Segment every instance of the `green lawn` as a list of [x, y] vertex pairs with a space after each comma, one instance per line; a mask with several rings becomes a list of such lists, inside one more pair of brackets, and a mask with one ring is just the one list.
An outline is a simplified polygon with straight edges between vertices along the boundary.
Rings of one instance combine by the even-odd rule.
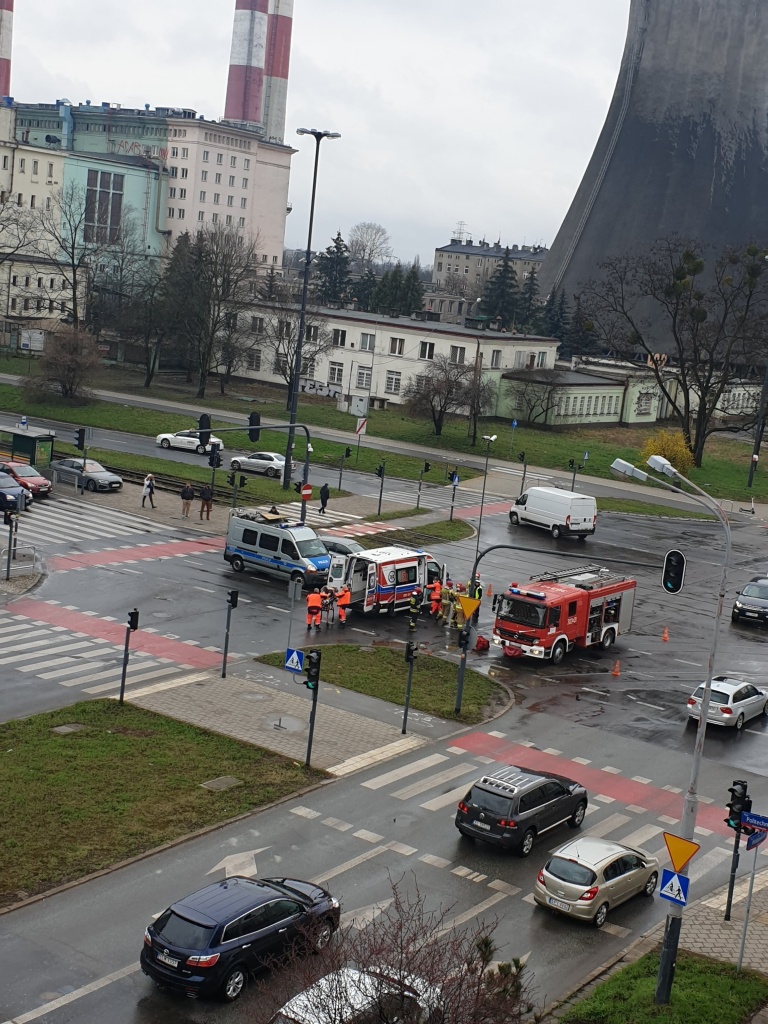
[[[391, 545], [396, 545], [409, 548], [422, 549], [438, 544], [462, 540], [473, 535], [474, 531], [470, 525], [462, 520], [447, 520], [425, 524], [417, 528], [392, 531], [355, 538], [366, 548], [375, 548]], [[400, 518], [395, 516], [390, 518]]]
[[737, 973], [734, 965], [695, 956], [681, 951], [677, 957], [675, 977], [670, 1003], [665, 1006], [656, 1006], [654, 1000], [659, 958], [657, 953], [649, 953], [634, 963], [614, 973], [588, 996], [568, 1010], [559, 1020], [564, 1024], [746, 1024], [754, 1013], [768, 1000], [768, 977], [752, 971]]
[[691, 511], [671, 506], [647, 503], [631, 499], [621, 499], [600, 497], [596, 499], [598, 511], [629, 513], [650, 516], [667, 516], [673, 518], [713, 519], [715, 517], [703, 512]]
[[[0, 883], [0, 907], [154, 848], [172, 839], [274, 801], [322, 778], [323, 774], [276, 754], [116, 701], [94, 701], [0, 725], [0, 848], [3, 867]], [[218, 793], [202, 788], [201, 783], [229, 774], [244, 784]], [[71, 723], [85, 725], [84, 730], [64, 736], [52, 733], [52, 727]]]
[[[490, 706], [505, 699], [505, 692], [492, 681], [470, 669], [466, 670], [461, 714], [457, 716], [454, 711], [457, 666], [437, 657], [421, 653], [418, 657], [414, 668], [411, 701], [411, 707], [428, 715], [470, 723], [480, 722]], [[321, 682], [369, 695], [396, 704], [404, 702], [408, 666], [404, 659], [404, 649], [362, 648], [348, 644], [322, 646]], [[275, 667], [283, 668], [285, 657], [283, 652], [263, 656], [258, 660]], [[407, 632], [407, 617], [403, 616], [403, 637]]]

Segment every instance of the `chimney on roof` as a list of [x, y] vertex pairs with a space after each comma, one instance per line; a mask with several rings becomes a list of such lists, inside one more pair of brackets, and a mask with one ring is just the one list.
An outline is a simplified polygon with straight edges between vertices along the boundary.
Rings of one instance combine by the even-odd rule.
[[236, 5], [224, 119], [264, 127], [266, 138], [284, 141], [286, 104], [293, 12], [293, 0], [236, 0]]
[[10, 96], [12, 40], [14, 0], [0, 0], [0, 96]]

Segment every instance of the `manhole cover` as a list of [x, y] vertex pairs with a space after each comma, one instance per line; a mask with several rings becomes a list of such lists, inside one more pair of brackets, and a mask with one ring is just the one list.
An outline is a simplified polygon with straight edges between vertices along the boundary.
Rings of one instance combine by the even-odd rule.
[[78, 732], [84, 729], [85, 725], [73, 723], [74, 724], [67, 724], [52, 728], [53, 732], [60, 735], [66, 735]]
[[201, 784], [202, 788], [214, 791], [221, 791], [241, 785], [242, 781], [234, 777], [224, 776]]

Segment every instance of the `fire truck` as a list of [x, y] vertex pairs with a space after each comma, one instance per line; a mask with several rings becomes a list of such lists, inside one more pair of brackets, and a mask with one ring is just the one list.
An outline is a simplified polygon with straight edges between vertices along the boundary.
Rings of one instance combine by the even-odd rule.
[[590, 564], [561, 571], [534, 576], [525, 584], [512, 583], [508, 590], [494, 598], [495, 622], [493, 632], [493, 643], [502, 648], [504, 654], [511, 657], [529, 656], [559, 664], [567, 652], [576, 647], [600, 646], [604, 649], [611, 648], [619, 634], [630, 631], [637, 580], [596, 565]]

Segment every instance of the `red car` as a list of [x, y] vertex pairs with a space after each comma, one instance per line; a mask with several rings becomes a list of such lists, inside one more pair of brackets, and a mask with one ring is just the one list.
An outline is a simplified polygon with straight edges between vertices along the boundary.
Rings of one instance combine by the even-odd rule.
[[2, 462], [0, 466], [0, 472], [9, 474], [21, 486], [30, 491], [33, 497], [37, 499], [48, 497], [52, 489], [52, 483], [46, 478], [32, 465], [18, 462]]

